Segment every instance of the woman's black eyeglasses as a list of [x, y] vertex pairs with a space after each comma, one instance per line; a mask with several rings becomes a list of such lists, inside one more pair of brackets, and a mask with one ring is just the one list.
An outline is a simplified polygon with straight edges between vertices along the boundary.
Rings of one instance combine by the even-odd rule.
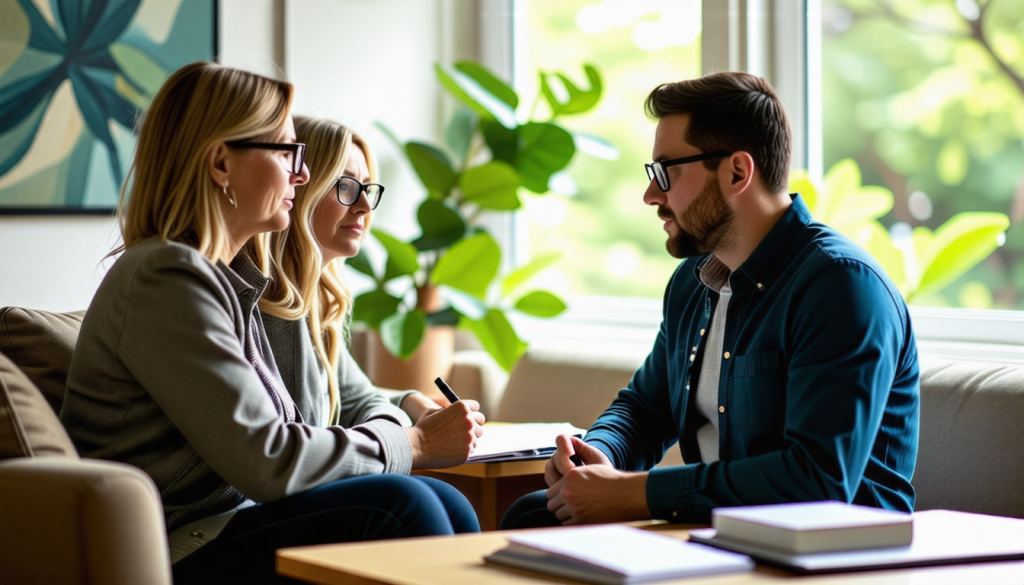
[[306, 143], [273, 143], [251, 142], [243, 141], [235, 141], [225, 142], [226, 145], [232, 148], [252, 148], [268, 150], [275, 150], [286, 151], [290, 153], [289, 162], [291, 166], [290, 172], [295, 175], [301, 175], [305, 159]]
[[658, 186], [661, 191], [666, 192], [670, 190], [670, 181], [666, 169], [672, 166], [716, 158], [720, 158], [729, 156], [733, 153], [726, 151], [715, 151], [681, 158], [664, 161], [657, 161], [645, 164], [645, 166], [649, 180], [656, 180]]
[[353, 205], [358, 201], [361, 194], [365, 192], [371, 210], [376, 209], [381, 199], [385, 189], [381, 184], [371, 183], [364, 184], [353, 177], [349, 176], [341, 176], [335, 183], [337, 199], [342, 205], [349, 206]]

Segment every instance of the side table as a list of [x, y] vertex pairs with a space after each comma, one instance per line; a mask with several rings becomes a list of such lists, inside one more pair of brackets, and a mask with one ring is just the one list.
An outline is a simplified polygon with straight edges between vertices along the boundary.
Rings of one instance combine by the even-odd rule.
[[507, 509], [520, 497], [533, 491], [546, 488], [543, 475], [547, 459], [488, 463], [468, 463], [451, 468], [436, 470], [417, 470], [412, 473], [436, 478], [448, 483], [464, 494], [473, 506], [478, 516], [482, 530], [496, 530], [499, 522]]

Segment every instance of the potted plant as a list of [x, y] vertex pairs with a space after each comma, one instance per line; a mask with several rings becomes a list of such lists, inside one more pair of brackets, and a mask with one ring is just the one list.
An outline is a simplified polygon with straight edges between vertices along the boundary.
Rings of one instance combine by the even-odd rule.
[[[505, 315], [510, 309], [537, 317], [554, 317], [566, 309], [565, 303], [549, 291], [527, 289], [526, 282], [557, 259], [557, 254], [541, 256], [506, 274], [500, 274], [502, 247], [480, 221], [490, 213], [512, 213], [523, 205], [519, 195], [521, 188], [540, 195], [548, 193], [549, 184], [570, 162], [578, 150], [616, 156], [614, 148], [600, 139], [571, 132], [556, 123], [559, 117], [590, 111], [599, 102], [602, 91], [601, 78], [594, 66], [584, 65], [589, 88], [582, 89], [561, 73], [540, 73], [541, 89], [529, 118], [536, 114], [538, 103], [546, 103], [551, 117], [543, 121], [516, 118], [520, 100], [515, 91], [483, 66], [466, 60], [450, 68], [438, 64], [435, 71], [443, 87], [460, 102], [447, 125], [443, 146], [414, 140], [404, 142], [382, 124], [377, 124], [402, 151], [428, 193], [415, 215], [421, 232], [405, 238], [374, 227], [372, 233], [387, 254], [383, 262], [373, 263], [364, 251], [349, 261], [349, 266], [373, 279], [374, 288], [356, 297], [352, 319], [376, 333], [391, 362], [368, 368], [376, 384], [430, 390], [430, 381], [450, 368], [455, 326], [470, 330], [500, 366], [508, 372], [527, 348]], [[397, 358], [423, 371], [399, 375]]]

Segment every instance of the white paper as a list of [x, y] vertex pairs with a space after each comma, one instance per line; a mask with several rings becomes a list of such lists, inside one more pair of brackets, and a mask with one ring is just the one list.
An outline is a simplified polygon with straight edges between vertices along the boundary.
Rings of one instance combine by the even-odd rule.
[[561, 434], [584, 436], [586, 430], [564, 423], [537, 423], [505, 424], [493, 426], [484, 425], [484, 431], [470, 457], [469, 462], [479, 459], [490, 458], [503, 455], [522, 454], [534, 451], [539, 454], [545, 451], [553, 451], [555, 447], [555, 437]]

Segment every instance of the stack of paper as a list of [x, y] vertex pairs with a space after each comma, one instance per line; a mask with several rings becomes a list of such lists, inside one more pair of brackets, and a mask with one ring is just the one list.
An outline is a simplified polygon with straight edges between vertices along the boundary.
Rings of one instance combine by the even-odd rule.
[[726, 552], [638, 529], [619, 525], [602, 525], [585, 527], [542, 529], [508, 534], [509, 546], [486, 557], [487, 561], [600, 584], [624, 585], [702, 575], [751, 570], [755, 567], [753, 560], [744, 555]]
[[562, 433], [582, 437], [586, 431], [565, 422], [557, 423], [485, 424], [484, 432], [467, 461], [471, 463], [549, 457], [555, 450], [555, 438]]
[[719, 537], [767, 547], [794, 554], [872, 549], [910, 545], [913, 537], [913, 520], [910, 514], [837, 502], [815, 502], [721, 508], [712, 511], [712, 523]]

